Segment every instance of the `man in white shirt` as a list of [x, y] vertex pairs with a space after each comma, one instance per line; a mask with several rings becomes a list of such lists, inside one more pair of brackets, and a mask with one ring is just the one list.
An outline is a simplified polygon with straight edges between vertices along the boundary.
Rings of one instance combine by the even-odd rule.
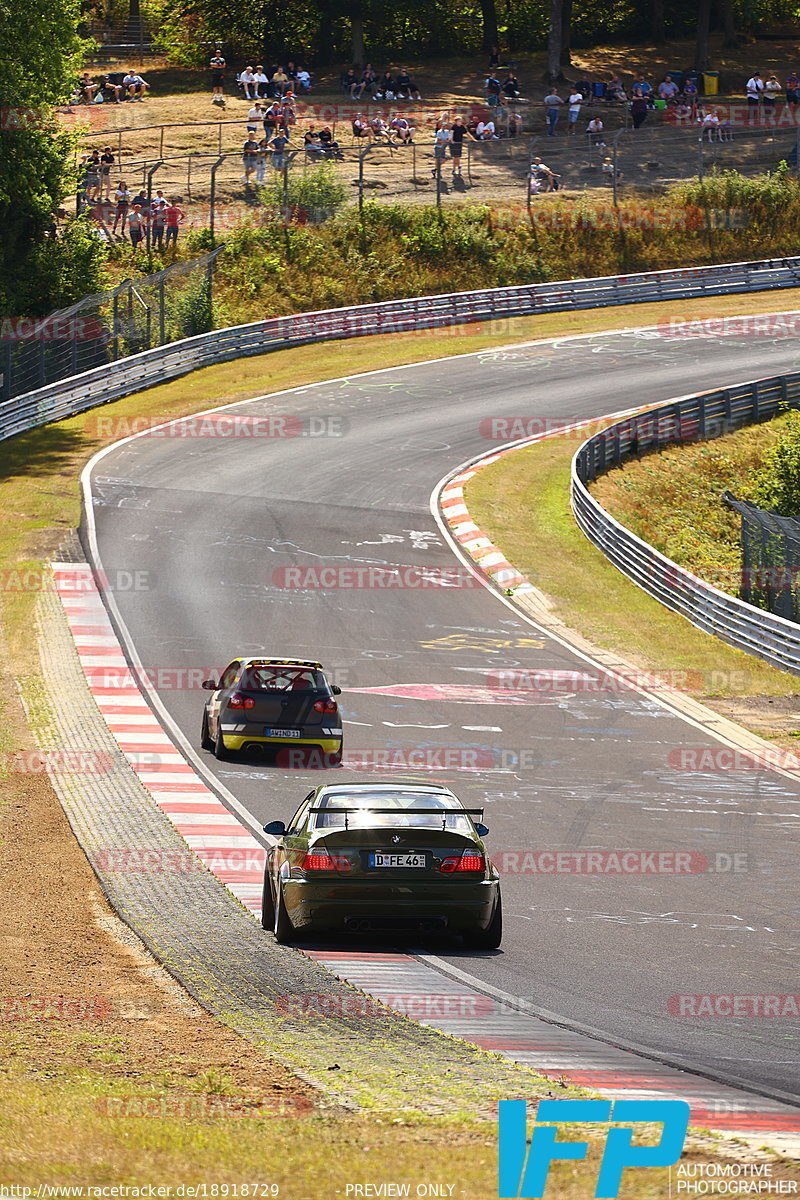
[[586, 132], [589, 136], [591, 145], [601, 148], [605, 148], [604, 133], [604, 126], [603, 122], [598, 116], [589, 121]]
[[256, 99], [256, 88], [255, 75], [252, 66], [246, 66], [239, 76], [239, 82], [242, 88], [244, 98], [250, 100]]
[[247, 119], [248, 130], [256, 128], [261, 122], [263, 118], [262, 108], [260, 104], [255, 103], [248, 112]]
[[123, 80], [123, 86], [128, 92], [129, 97], [134, 101], [138, 100], [142, 102], [150, 86], [139, 74], [129, 70]]
[[747, 82], [746, 86], [746, 90], [748, 105], [753, 106], [757, 106], [764, 91], [764, 83], [758, 71], [755, 71], [752, 76]]
[[498, 136], [496, 133], [494, 121], [490, 118], [489, 120], [479, 122], [475, 132], [475, 135], [478, 140], [497, 140]]
[[260, 64], [256, 66], [253, 78], [255, 86], [255, 94], [260, 99], [266, 98], [269, 93], [269, 79], [264, 70], [264, 66]]
[[297, 71], [297, 83], [304, 92], [308, 92], [311, 88], [311, 78], [309, 72], [304, 68], [302, 68]]
[[576, 123], [580, 112], [583, 96], [576, 88], [570, 94], [568, 100], [568, 135], [574, 135]]

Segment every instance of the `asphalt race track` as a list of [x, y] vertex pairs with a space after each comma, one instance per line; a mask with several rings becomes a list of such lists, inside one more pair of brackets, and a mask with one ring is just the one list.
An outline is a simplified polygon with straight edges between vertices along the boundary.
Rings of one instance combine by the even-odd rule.
[[[683, 747], [719, 747], [708, 734], [653, 700], [633, 692], [593, 692], [597, 668], [525, 622], [484, 587], [286, 587], [285, 567], [346, 569], [334, 578], [352, 582], [354, 567], [417, 565], [434, 584], [459, 566], [430, 512], [430, 492], [445, 474], [493, 445], [480, 431], [485, 418], [511, 416], [570, 422], [800, 367], [800, 352], [791, 338], [675, 339], [648, 332], [599, 335], [504, 350], [340, 380], [238, 405], [225, 415], [289, 415], [289, 430], [313, 429], [337, 436], [138, 437], [102, 456], [91, 475], [100, 562], [112, 585], [139, 571], [147, 586], [116, 589], [115, 600], [139, 662], [160, 675], [158, 693], [172, 719], [196, 749], [204, 693], [186, 683], [187, 669], [217, 675], [234, 654], [276, 652], [320, 659], [344, 689], [346, 757], [356, 756], [364, 769], [335, 771], [336, 779], [394, 776], [406, 751], [426, 749], [434, 778], [448, 782], [470, 807], [485, 806], [492, 855], [508, 851], [644, 849], [722, 855], [746, 855], [747, 870], [667, 875], [503, 874], [506, 933], [501, 953], [477, 955], [440, 943], [434, 952], [475, 978], [585, 1027], [761, 1089], [800, 1096], [800, 1020], [774, 1017], [689, 1018], [671, 1015], [674, 995], [779, 995], [798, 992], [798, 786], [776, 773], [676, 770], [674, 752]], [[223, 764], [198, 749], [201, 762], [259, 823], [289, 816], [307, 791], [335, 772], [285, 767], [250, 758]], [[484, 690], [500, 668], [579, 672], [585, 681], [502, 703]], [[263, 359], [263, 392], [270, 388], [270, 358]], [[379, 756], [396, 750], [394, 770]]]

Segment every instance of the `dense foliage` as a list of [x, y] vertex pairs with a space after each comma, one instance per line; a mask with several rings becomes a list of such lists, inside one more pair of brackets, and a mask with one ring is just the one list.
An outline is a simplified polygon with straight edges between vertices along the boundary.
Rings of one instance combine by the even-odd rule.
[[78, 0], [0, 0], [0, 158], [0, 316], [40, 315], [71, 302], [98, 288], [102, 249], [82, 222], [78, 222], [58, 241], [44, 237], [63, 198], [73, 184], [70, 174], [73, 140], [60, 130], [52, 109], [66, 98], [81, 61], [82, 44], [76, 33], [79, 10]]

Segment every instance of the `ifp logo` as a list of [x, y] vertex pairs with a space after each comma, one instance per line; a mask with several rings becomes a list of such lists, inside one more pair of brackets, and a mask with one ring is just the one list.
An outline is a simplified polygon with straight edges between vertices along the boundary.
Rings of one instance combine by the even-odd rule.
[[[617, 1197], [625, 1167], [647, 1167], [668, 1166], [677, 1162], [683, 1149], [690, 1115], [689, 1105], [686, 1101], [592, 1100], [540, 1100], [529, 1147], [527, 1139], [527, 1103], [523, 1100], [501, 1101], [499, 1105], [499, 1197], [503, 1200], [537, 1200], [543, 1197], [550, 1165], [555, 1160], [585, 1160], [589, 1142], [557, 1142], [558, 1126], [564, 1124], [609, 1124], [613, 1121], [618, 1128], [609, 1128], [594, 1196], [605, 1200]], [[656, 1144], [632, 1145], [635, 1125], [663, 1123], [662, 1137]]]

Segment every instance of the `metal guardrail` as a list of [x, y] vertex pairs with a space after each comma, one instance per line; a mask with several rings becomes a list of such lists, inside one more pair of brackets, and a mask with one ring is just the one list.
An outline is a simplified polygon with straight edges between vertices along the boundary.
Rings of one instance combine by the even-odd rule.
[[172, 343], [106, 364], [0, 403], [0, 441], [45, 424], [68, 417], [210, 365], [305, 344], [382, 333], [403, 332], [449, 326], [476, 321], [659, 300], [678, 299], [789, 288], [800, 285], [800, 257], [577, 280], [381, 302], [376, 304], [292, 315], [214, 331]]
[[591, 495], [587, 485], [599, 475], [631, 456], [684, 441], [715, 438], [751, 423], [770, 419], [786, 407], [800, 407], [800, 372], [763, 379], [683, 399], [612, 424], [583, 443], [573, 458], [571, 480], [571, 503], [575, 519], [586, 537], [626, 576], [654, 598], [701, 629], [781, 669], [800, 675], [800, 625], [755, 606], [717, 589], [666, 557], [615, 520]]

